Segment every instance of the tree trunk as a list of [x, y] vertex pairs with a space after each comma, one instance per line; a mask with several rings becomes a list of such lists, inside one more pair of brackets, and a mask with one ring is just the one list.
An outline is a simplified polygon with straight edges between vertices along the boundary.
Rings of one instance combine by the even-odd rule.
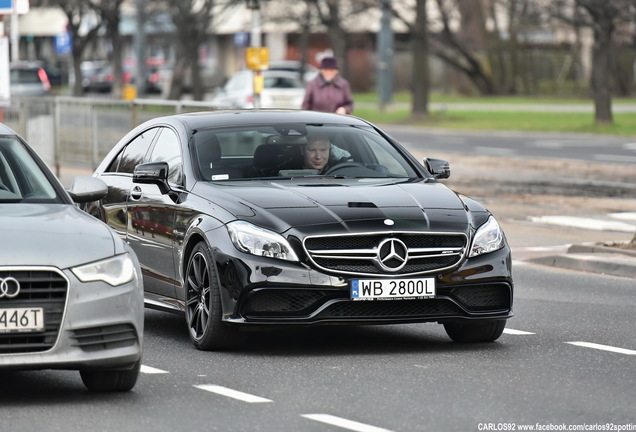
[[428, 114], [429, 90], [430, 85], [429, 64], [429, 54], [427, 24], [427, 13], [426, 6], [427, 0], [417, 0], [416, 5], [416, 15], [415, 22], [412, 28], [413, 41], [412, 42], [412, 56], [413, 60], [412, 109], [411, 116], [414, 118], [425, 118]]
[[170, 88], [168, 96], [168, 99], [175, 100], [181, 99], [185, 74], [185, 70], [186, 60], [184, 53], [178, 51], [177, 56], [172, 71], [172, 75], [170, 83]]
[[[597, 124], [613, 124], [613, 119], [612, 114], [610, 80], [611, 72], [610, 68], [611, 34], [607, 29], [594, 30], [595, 38], [593, 49], [593, 63], [591, 81], [591, 87], [593, 95], [595, 108], [595, 120]], [[602, 27], [606, 27], [600, 23]]]
[[[111, 95], [116, 98], [121, 98], [123, 93], [124, 80], [123, 78], [122, 55], [122, 49], [121, 38], [119, 32], [119, 12], [114, 16], [108, 18], [107, 25], [107, 31], [110, 36], [112, 44], [112, 51], [113, 73], [114, 74]], [[142, 82], [140, 83], [136, 83], [137, 88], [141, 88], [146, 83]], [[138, 61], [144, 61], [144, 59], [138, 59]]]
[[591, 17], [594, 34], [594, 42], [592, 50], [592, 66], [590, 86], [593, 94], [595, 109], [595, 124], [613, 124], [611, 101], [611, 64], [612, 40], [615, 29], [615, 21], [622, 13], [619, 3], [611, 1], [578, 0], [577, 4], [587, 11]]

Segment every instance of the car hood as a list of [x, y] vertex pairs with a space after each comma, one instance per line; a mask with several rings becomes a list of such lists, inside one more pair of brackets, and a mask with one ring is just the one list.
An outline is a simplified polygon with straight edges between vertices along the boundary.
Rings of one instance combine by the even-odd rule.
[[462, 197], [440, 183], [382, 181], [365, 179], [342, 181], [335, 179], [316, 180], [310, 181], [280, 181], [274, 182], [226, 183], [220, 187], [212, 186], [214, 191], [204, 192], [237, 218], [283, 232], [293, 227], [309, 235], [313, 230], [324, 232], [331, 224], [334, 231], [357, 231], [385, 229], [390, 230], [468, 231], [473, 218]]
[[0, 237], [2, 244], [0, 255], [0, 265], [42, 265], [53, 266], [63, 269], [111, 256], [115, 253], [115, 238], [112, 230], [100, 221], [71, 205], [59, 204], [12, 204], [0, 206]]

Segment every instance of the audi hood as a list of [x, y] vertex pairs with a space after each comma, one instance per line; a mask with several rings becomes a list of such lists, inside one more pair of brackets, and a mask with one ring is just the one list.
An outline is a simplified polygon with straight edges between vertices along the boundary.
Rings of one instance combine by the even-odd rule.
[[18, 204], [5, 207], [0, 215], [0, 222], [3, 254], [0, 265], [26, 265], [43, 266], [54, 264], [61, 269], [98, 260], [124, 251], [117, 250], [116, 241], [111, 229], [93, 217], [70, 205], [62, 204], [57, 205]]

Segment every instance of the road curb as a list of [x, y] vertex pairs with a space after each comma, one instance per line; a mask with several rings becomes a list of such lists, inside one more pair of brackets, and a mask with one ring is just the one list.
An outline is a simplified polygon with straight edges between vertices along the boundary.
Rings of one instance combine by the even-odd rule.
[[595, 245], [572, 245], [568, 250], [566, 254], [533, 258], [527, 261], [539, 264], [580, 271], [590, 272], [611, 275], [623, 277], [636, 278], [636, 250], [627, 250], [614, 247], [610, 247]]

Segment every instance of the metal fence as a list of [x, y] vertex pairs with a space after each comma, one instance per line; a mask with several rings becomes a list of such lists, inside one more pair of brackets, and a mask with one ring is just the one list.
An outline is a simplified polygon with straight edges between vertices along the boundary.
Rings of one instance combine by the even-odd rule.
[[30, 144], [59, 176], [61, 166], [70, 165], [94, 169], [117, 142], [132, 128], [145, 121], [155, 117], [185, 112], [210, 110], [209, 102], [191, 101], [175, 101], [140, 99], [129, 101], [105, 98], [96, 98], [58, 96], [44, 98], [12, 99], [10, 104], [0, 107], [0, 121], [16, 131]]

